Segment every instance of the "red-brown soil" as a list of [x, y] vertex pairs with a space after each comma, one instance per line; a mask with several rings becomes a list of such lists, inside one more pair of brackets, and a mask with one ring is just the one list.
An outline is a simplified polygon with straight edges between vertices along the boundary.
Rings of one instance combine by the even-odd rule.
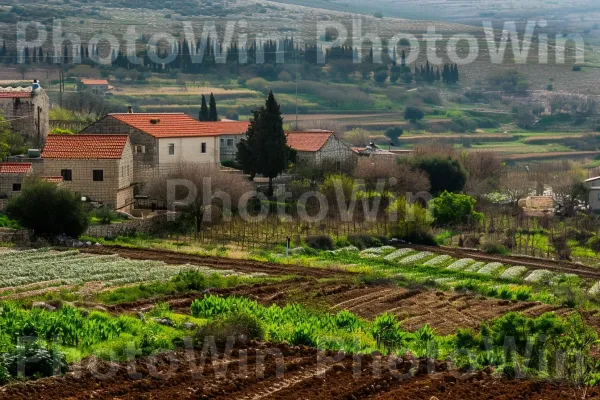
[[[581, 399], [583, 392], [578, 389], [554, 383], [525, 380], [507, 380], [494, 376], [492, 370], [470, 374], [460, 373], [444, 363], [415, 360], [410, 357], [396, 358], [365, 356], [356, 358], [329, 353], [319, 357], [315, 349], [277, 345], [269, 346], [252, 343], [245, 350], [247, 357], [246, 368], [241, 367], [240, 359], [245, 354], [235, 349], [229, 359], [214, 359], [209, 357], [199, 375], [200, 351], [191, 351], [186, 354], [182, 351], [166, 353], [154, 358], [143, 358], [127, 364], [111, 364], [92, 358], [87, 359], [65, 376], [43, 379], [35, 382], [14, 384], [0, 389], [0, 400], [25, 399], [49, 400], [54, 399], [153, 399], [157, 400], [166, 399], [341, 399], [442, 399], [447, 400], [482, 399]], [[266, 354], [269, 348], [281, 357], [268, 356], [263, 359], [259, 354]], [[598, 390], [590, 389], [587, 398], [597, 398]], [[109, 375], [102, 380], [100, 374]], [[396, 365], [392, 370], [388, 365]]]
[[[521, 302], [505, 300], [491, 299], [472, 294], [401, 288], [394, 285], [366, 286], [332, 282], [319, 282], [313, 279], [297, 279], [271, 284], [261, 284], [211, 291], [212, 294], [243, 296], [254, 299], [265, 305], [297, 302], [332, 312], [336, 312], [347, 309], [364, 318], [371, 319], [384, 312], [389, 312], [397, 316], [405, 329], [413, 331], [428, 323], [439, 334], [450, 334], [455, 332], [457, 327], [478, 329], [481, 322], [490, 320], [512, 311], [521, 312], [528, 316], [534, 317], [550, 311], [567, 312], [567, 309], [535, 302]], [[192, 301], [202, 295], [189, 296], [189, 295], [127, 303], [109, 307], [110, 311], [119, 312], [147, 311], [160, 301], [167, 301], [176, 312], [188, 313]]]

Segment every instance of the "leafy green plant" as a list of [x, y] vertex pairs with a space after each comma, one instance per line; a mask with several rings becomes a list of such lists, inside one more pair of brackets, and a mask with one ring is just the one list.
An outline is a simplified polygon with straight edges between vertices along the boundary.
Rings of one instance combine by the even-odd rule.
[[2, 356], [2, 363], [5, 367], [5, 371], [9, 373], [12, 377], [24, 376], [25, 377], [46, 377], [66, 373], [67, 367], [65, 356], [53, 347], [46, 347], [34, 342], [35, 343], [28, 343], [22, 346], [17, 346], [14, 350], [7, 353]]

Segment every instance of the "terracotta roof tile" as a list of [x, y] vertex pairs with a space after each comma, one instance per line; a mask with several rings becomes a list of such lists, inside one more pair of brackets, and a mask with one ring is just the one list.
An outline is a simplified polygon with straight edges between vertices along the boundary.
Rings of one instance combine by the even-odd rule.
[[217, 136], [229, 134], [242, 134], [246, 132], [250, 122], [231, 122], [227, 121], [211, 122], [200, 122], [183, 113], [122, 113], [120, 114], [109, 114], [109, 116], [118, 120], [132, 127], [157, 138], [182, 137], [209, 136]]
[[30, 91], [1, 91], [0, 94], [0, 98], [28, 98], [32, 97], [32, 92]]
[[26, 174], [32, 171], [32, 163], [0, 163], [0, 174]]
[[82, 84], [87, 85], [108, 85], [108, 81], [106, 80], [88, 79], [81, 79]]
[[323, 147], [329, 138], [333, 135], [333, 131], [317, 130], [307, 130], [309, 131], [289, 132], [287, 135], [287, 145], [298, 151], [311, 152], [317, 152]]
[[42, 158], [49, 159], [120, 159], [124, 149], [128, 141], [128, 135], [104, 134], [106, 135], [80, 134], [78, 135], [49, 135], [42, 153]]

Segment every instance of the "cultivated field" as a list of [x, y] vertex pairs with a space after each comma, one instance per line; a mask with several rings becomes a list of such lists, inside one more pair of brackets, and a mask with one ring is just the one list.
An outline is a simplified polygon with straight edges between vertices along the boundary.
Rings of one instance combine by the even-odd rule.
[[[36, 382], [0, 387], [0, 399], [16, 399], [34, 395], [40, 399], [82, 398], [91, 395], [99, 399], [152, 397], [157, 399], [220, 398], [348, 398], [440, 398], [457, 399], [482, 394], [511, 398], [517, 393], [523, 398], [567, 398], [582, 389], [560, 383], [534, 383], [528, 380], [507, 380], [501, 373], [505, 360], [467, 372], [450, 362], [423, 359], [461, 358], [455, 351], [457, 334], [476, 333], [484, 325], [496, 330], [515, 317], [539, 327], [549, 324], [559, 330], [579, 329], [578, 317], [595, 330], [600, 330], [597, 301], [600, 290], [600, 270], [582, 265], [520, 257], [506, 257], [455, 249], [387, 246], [364, 249], [345, 247], [332, 251], [296, 251], [289, 259], [276, 252], [234, 253], [244, 258], [223, 258], [208, 250], [204, 255], [157, 250], [96, 246], [77, 251], [32, 250], [3, 252], [0, 263], [3, 302], [0, 314], [0, 325], [5, 335], [17, 335], [20, 324], [32, 324], [33, 333], [46, 338], [52, 332], [64, 332], [61, 347], [72, 370], [64, 377], [45, 378]], [[260, 321], [261, 338], [271, 344], [253, 341], [234, 343], [227, 370], [218, 369], [219, 361], [208, 362], [201, 375], [184, 360], [200, 356], [200, 347], [183, 352], [180, 344], [184, 337], [205, 335], [235, 317], [239, 311]], [[317, 346], [331, 350], [341, 349], [362, 354], [361, 376], [351, 374], [357, 359], [347, 354], [324, 362], [312, 347]], [[408, 374], [403, 380], [385, 367], [380, 375], [371, 372], [394, 359], [399, 370]], [[268, 346], [277, 348], [283, 359], [267, 358], [263, 365], [261, 353]], [[127, 345], [139, 352], [135, 359], [122, 357]], [[247, 369], [244, 374], [236, 358], [247, 353]], [[96, 324], [103, 324], [102, 334], [85, 333]], [[114, 370], [107, 382], [96, 370]], [[277, 362], [284, 364], [284, 375], [277, 374]], [[11, 347], [0, 339], [0, 353]], [[385, 357], [380, 360], [371, 356], [376, 349]], [[31, 309], [32, 300], [46, 305]], [[134, 378], [128, 373], [133, 367], [139, 374]], [[397, 329], [401, 336], [380, 336], [390, 334]], [[396, 328], [380, 331], [385, 324]], [[360, 338], [359, 348], [351, 343]], [[150, 330], [154, 339], [145, 338]]]

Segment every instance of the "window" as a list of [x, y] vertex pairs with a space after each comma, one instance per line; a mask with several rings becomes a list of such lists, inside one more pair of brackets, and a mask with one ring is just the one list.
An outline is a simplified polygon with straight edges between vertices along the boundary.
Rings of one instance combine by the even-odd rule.
[[130, 176], [130, 166], [128, 163], [127, 168], [127, 176]]
[[227, 145], [228, 147], [232, 147], [234, 144], [234, 139], [227, 139]]
[[104, 180], [103, 177], [103, 170], [93, 170], [93, 181], [97, 182], [101, 182]]
[[222, 147], [225, 146], [225, 140], [224, 139], [220, 139], [220, 144]]
[[17, 192], [21, 191], [21, 184], [19, 183], [13, 183], [12, 188], [13, 192]]
[[207, 148], [206, 144], [207, 145], [204, 141], [202, 144], [201, 142], [201, 153], [206, 153], [207, 149]]
[[134, 152], [137, 154], [141, 154], [145, 153], [145, 146], [143, 145], [136, 145], [134, 148]]
[[63, 179], [63, 181], [72, 181], [72, 170], [68, 169], [65, 169], [61, 170], [61, 175]]
[[175, 144], [172, 143], [168, 145], [168, 149], [169, 155], [174, 155], [175, 153]]
[[124, 177], [125, 175], [125, 168], [124, 164], [121, 168], [121, 177]]

